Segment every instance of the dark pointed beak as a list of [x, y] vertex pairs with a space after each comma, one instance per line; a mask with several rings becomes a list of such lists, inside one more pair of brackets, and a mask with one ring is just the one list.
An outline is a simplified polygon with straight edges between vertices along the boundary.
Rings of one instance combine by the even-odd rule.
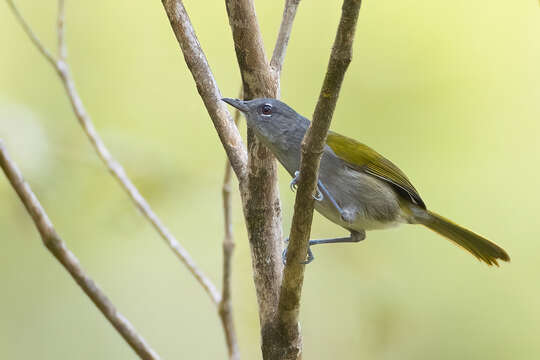
[[247, 106], [243, 100], [228, 98], [222, 98], [221, 100], [225, 102], [243, 112], [247, 112], [249, 110]]

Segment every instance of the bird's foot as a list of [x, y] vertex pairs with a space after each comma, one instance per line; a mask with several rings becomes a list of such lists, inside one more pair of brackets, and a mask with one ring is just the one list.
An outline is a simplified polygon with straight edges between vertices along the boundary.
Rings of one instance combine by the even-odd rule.
[[300, 173], [299, 171], [296, 171], [293, 178], [290, 183], [290, 188], [293, 192], [296, 191], [297, 185], [299, 181], [299, 177]]
[[[307, 259], [305, 260], [300, 262], [300, 264], [304, 264], [305, 265], [310, 263], [314, 260], [314, 256], [311, 250], [309, 245], [308, 244], [307, 255]], [[287, 256], [289, 238], [286, 238], [285, 241], [286, 245], [287, 244], [282, 254], [282, 261], [285, 266], [287, 262], [286, 256]]]
[[[298, 183], [300, 180], [300, 172], [296, 171], [293, 178], [290, 183], [290, 188], [293, 192], [296, 191]], [[319, 188], [320, 181], [318, 181], [316, 192], [317, 193], [313, 194], [313, 198], [317, 201], [322, 201], [324, 197], [322, 193]]]

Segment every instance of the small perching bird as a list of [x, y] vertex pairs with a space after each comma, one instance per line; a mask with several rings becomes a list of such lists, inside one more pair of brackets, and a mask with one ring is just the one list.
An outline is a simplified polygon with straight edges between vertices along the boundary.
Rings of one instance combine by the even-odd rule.
[[[503, 249], [492, 242], [474, 233], [427, 209], [425, 203], [407, 177], [397, 166], [369, 147], [352, 139], [331, 131], [328, 135], [320, 165], [315, 209], [328, 219], [351, 232], [349, 237], [318, 240], [310, 240], [309, 246], [324, 243], [355, 242], [365, 239], [365, 231], [388, 228], [402, 223], [421, 224], [449, 239], [488, 265], [498, 265], [497, 260], [510, 261], [510, 257]], [[283, 102], [273, 99], [261, 98], [248, 101], [226, 98], [222, 100], [240, 110], [246, 117], [248, 126], [253, 129], [256, 135], [272, 152], [278, 160], [293, 177], [291, 187], [295, 186], [298, 180], [302, 140], [310, 124], [309, 120], [299, 114]], [[314, 259], [312, 253], [309, 249], [307, 263]]]

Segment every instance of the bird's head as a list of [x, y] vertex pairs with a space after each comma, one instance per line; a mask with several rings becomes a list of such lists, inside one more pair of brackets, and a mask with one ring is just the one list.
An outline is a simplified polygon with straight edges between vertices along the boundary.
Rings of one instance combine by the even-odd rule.
[[302, 138], [309, 125], [309, 121], [283, 102], [275, 99], [267, 98], [259, 98], [251, 100], [243, 100], [227, 98], [223, 98], [222, 100], [241, 111], [246, 117], [248, 126], [252, 128], [262, 141], [268, 145], [271, 144], [278, 146], [289, 141], [295, 141]]

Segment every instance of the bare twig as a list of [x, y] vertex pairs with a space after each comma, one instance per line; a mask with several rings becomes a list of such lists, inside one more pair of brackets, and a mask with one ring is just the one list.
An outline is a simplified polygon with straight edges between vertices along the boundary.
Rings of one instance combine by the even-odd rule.
[[184, 55], [185, 61], [193, 76], [197, 89], [212, 120], [233, 169], [242, 186], [247, 176], [247, 153], [242, 141], [241, 136], [233, 121], [225, 105], [221, 100], [222, 97], [209, 65], [198, 40], [188, 15], [181, 0], [161, 0], [170, 22], [170, 23]]
[[46, 59], [52, 65], [56, 67], [56, 61], [53, 55], [44, 47], [42, 43], [32, 30], [31, 28], [25, 20], [12, 0], [6, 0], [12, 11], [17, 20], [34, 45], [35, 45], [38, 50]]
[[277, 75], [278, 81], [279, 79], [283, 64], [294, 20], [300, 0], [286, 0], [278, 36], [274, 49], [270, 65]]
[[[65, 54], [60, 49], [61, 58], [56, 60], [35, 35], [11, 0], [7, 0], [17, 18], [34, 44], [47, 59], [59, 74], [76, 117], [101, 160], [127, 193], [136, 206], [152, 225], [176, 256], [188, 269], [209, 295], [213, 303], [217, 305], [220, 300], [220, 294], [210, 280], [198, 267], [190, 255], [180, 244], [161, 221], [127, 175], [120, 163], [114, 159], [96, 130], [90, 117], [87, 112], [77, 91], [67, 63], [63, 58]], [[63, 32], [63, 5], [59, 4], [58, 33], [59, 49], [65, 48]]]
[[43, 243], [47, 248], [64, 267], [87, 295], [141, 359], [159, 359], [159, 355], [151, 348], [128, 320], [116, 309], [114, 305], [100, 288], [89, 276], [81, 266], [78, 259], [67, 247], [54, 228], [52, 223], [45, 212], [29, 185], [23, 178], [16, 164], [12, 162], [0, 139], [0, 165], [11, 184], [26, 208], [41, 236]]
[[[223, 279], [221, 300], [219, 304], [219, 312], [225, 334], [228, 350], [230, 360], [239, 360], [240, 356], [235, 328], [234, 324], [231, 297], [232, 254], [235, 246], [232, 225], [231, 195], [232, 187], [232, 169], [228, 158], [225, 165], [225, 172], [222, 191], [224, 216], [224, 226], [223, 255]], [[240, 118], [240, 112], [235, 109], [234, 118], [235, 123], [237, 126]], [[239, 97], [242, 98], [242, 91]]]
[[[294, 344], [299, 335], [298, 324], [300, 301], [304, 272], [304, 267], [301, 263], [306, 256], [313, 214], [314, 201], [312, 195], [315, 191], [320, 160], [324, 147], [327, 134], [345, 73], [352, 58], [352, 47], [361, 1], [357, 0], [344, 0], [341, 18], [332, 50], [327, 71], [320, 94], [311, 125], [307, 132], [302, 144], [302, 156], [300, 170], [301, 181], [298, 187], [287, 256], [287, 265], [285, 266], [278, 310], [278, 320], [284, 336], [290, 337], [288, 343]], [[299, 355], [289, 354], [284, 354], [285, 359], [296, 359]]]

